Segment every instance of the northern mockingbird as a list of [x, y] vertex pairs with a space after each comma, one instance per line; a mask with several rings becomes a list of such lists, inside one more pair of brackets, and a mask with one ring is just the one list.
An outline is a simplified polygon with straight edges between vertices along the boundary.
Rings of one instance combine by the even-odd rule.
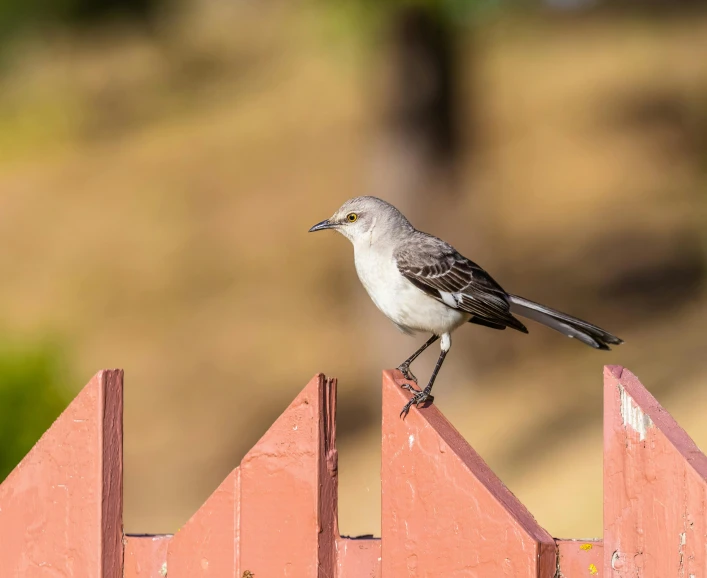
[[621, 339], [592, 324], [507, 292], [481, 267], [463, 256], [443, 240], [418, 230], [392, 205], [376, 197], [364, 196], [348, 200], [328, 219], [313, 226], [309, 232], [334, 229], [353, 243], [355, 265], [358, 276], [374, 303], [399, 329], [408, 334], [425, 331], [433, 336], [398, 367], [406, 379], [418, 383], [409, 365], [428, 347], [441, 338], [441, 352], [426, 388], [419, 390], [409, 384], [402, 386], [414, 393], [401, 412], [401, 417], [407, 415], [411, 406], [434, 400], [431, 391], [437, 375], [451, 346], [451, 332], [468, 322], [499, 330], [511, 328], [528, 334], [527, 329], [513, 314], [531, 319], [597, 349], [609, 350], [609, 344], [620, 345]]

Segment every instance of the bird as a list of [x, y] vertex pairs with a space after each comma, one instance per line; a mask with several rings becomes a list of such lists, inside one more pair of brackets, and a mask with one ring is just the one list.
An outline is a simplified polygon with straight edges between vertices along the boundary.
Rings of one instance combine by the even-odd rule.
[[535, 321], [598, 350], [610, 350], [609, 346], [623, 344], [622, 339], [595, 325], [506, 291], [480, 266], [459, 253], [453, 246], [439, 238], [416, 229], [400, 211], [388, 202], [374, 196], [361, 196], [347, 200], [331, 217], [312, 226], [309, 231], [335, 230], [353, 244], [355, 269], [362, 284], [377, 308], [404, 333], [412, 335], [422, 332], [431, 334], [430, 338], [397, 368], [409, 382], [418, 383], [409, 367], [418, 356], [439, 339], [441, 352], [425, 389], [417, 389], [408, 382], [402, 386], [413, 394], [399, 415], [405, 419], [411, 407], [433, 402], [432, 388], [452, 343], [451, 334], [467, 322], [497, 330], [509, 328], [524, 333], [529, 331], [516, 315]]

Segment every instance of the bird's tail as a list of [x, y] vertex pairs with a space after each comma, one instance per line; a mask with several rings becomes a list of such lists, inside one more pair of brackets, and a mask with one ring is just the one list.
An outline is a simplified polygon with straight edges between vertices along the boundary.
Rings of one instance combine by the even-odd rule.
[[623, 340], [596, 326], [579, 319], [515, 295], [509, 295], [510, 309], [512, 313], [531, 319], [555, 330], [571, 338], [575, 338], [592, 347], [603, 350], [610, 350], [609, 344], [616, 345], [623, 344]]

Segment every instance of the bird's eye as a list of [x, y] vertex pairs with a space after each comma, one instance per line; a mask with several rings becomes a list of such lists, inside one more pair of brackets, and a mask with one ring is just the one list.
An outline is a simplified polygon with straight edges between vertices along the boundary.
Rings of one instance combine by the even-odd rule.
[[349, 213], [346, 217], [347, 221], [351, 223], [355, 222], [356, 221], [358, 217], [356, 213]]

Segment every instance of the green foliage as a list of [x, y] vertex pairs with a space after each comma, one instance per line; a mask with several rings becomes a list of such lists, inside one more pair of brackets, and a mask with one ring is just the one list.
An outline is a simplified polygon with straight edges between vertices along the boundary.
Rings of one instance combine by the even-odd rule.
[[26, 454], [69, 403], [70, 397], [62, 386], [65, 375], [63, 357], [58, 349], [51, 345], [42, 343], [23, 347], [0, 344], [0, 482], [4, 479]]
[[60, 24], [68, 25], [87, 24], [117, 16], [125, 16], [140, 20], [148, 19], [163, 1], [161, 0], [0, 0], [0, 42], [12, 35], [27, 29]]

